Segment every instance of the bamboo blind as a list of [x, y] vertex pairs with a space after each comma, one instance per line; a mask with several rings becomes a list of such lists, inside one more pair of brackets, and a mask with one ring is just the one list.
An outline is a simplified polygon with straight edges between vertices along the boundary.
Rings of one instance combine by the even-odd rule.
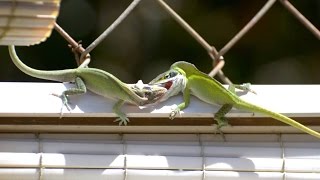
[[0, 134], [0, 175], [0, 179], [81, 179], [99, 179], [136, 180], [140, 179], [193, 180], [236, 179], [247, 180], [259, 179], [278, 180], [288, 179], [292, 180], [301, 179], [320, 179], [320, 158], [319, 149], [320, 145], [316, 139], [307, 135], [287, 134], [280, 135], [274, 134], [227, 134], [225, 143], [214, 138], [220, 135], [206, 134], [87, 134]]
[[0, 0], [0, 45], [8, 45], [12, 44], [16, 45], [25, 46], [34, 45], [46, 40], [50, 35], [59, 12], [60, 0]]

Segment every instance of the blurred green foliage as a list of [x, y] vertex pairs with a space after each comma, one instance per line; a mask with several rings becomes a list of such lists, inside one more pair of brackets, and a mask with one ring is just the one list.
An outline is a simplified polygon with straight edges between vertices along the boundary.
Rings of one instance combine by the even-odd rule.
[[[133, 12], [91, 53], [92, 59], [90, 66], [102, 69], [112, 73], [125, 82], [134, 83], [140, 79], [147, 82], [168, 68], [174, 61], [183, 60], [193, 63], [201, 70], [205, 72], [210, 72], [212, 62], [206, 51], [154, 1], [142, 1]], [[301, 84], [320, 83], [320, 44], [318, 39], [278, 2], [277, 2], [253, 29], [240, 40], [230, 51], [225, 54], [226, 65], [223, 70], [228, 77], [235, 83], [250, 82], [256, 84]], [[169, 1], [165, 1], [202, 36], [209, 43], [220, 49], [259, 11], [266, 1], [249, 0], [245, 1], [205, 0], [190, 1], [179, 0]], [[116, 19], [132, 1], [98, 0], [94, 1], [84, 0], [63, 0], [61, 5], [60, 14], [57, 22], [62, 27], [77, 41], [81, 40], [85, 48]], [[18, 48], [18, 54], [23, 61], [30, 66], [39, 69], [58, 69], [75, 68], [76, 64], [73, 56], [66, 42], [57, 32], [53, 31], [52, 35], [47, 41], [35, 46]], [[0, 47], [1, 60], [0, 75], [1, 81], [40, 81], [24, 74], [17, 69], [10, 60], [6, 47]], [[290, 0], [292, 4], [319, 29], [320, 25], [320, 1], [314, 0], [301, 1], [297, 0]]]

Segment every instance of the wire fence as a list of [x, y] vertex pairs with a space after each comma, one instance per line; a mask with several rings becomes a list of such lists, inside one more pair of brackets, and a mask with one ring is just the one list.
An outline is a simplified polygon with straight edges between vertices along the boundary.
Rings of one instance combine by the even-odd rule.
[[[210, 44], [198, 33], [181, 17], [163, 0], [157, 0], [153, 3], [157, 3], [186, 31], [207, 51], [213, 62], [212, 65], [213, 67], [209, 75], [213, 77], [213, 76], [218, 75], [224, 83], [230, 84], [232, 83], [224, 74], [222, 70], [225, 64], [225, 60], [223, 56], [245, 35], [254, 27], [269, 10], [273, 7], [275, 3], [281, 3], [283, 7], [287, 10], [302, 23], [302, 25], [306, 28], [320, 41], [320, 31], [292, 4], [287, 0], [268, 0], [264, 5], [248, 23], [218, 51], [215, 46]], [[84, 64], [88, 64], [90, 61], [90, 57], [89, 53], [105, 39], [111, 32], [115, 30], [118, 25], [132, 12], [141, 1], [142, 0], [133, 0], [132, 2], [112, 24], [94, 41], [86, 48], [83, 48], [80, 43], [76, 41], [66, 32], [57, 24], [55, 24], [55, 29], [67, 40], [71, 47], [75, 55], [78, 65]]]

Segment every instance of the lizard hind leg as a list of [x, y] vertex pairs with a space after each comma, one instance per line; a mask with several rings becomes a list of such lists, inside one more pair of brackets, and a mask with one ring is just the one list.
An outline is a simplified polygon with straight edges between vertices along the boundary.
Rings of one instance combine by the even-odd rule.
[[119, 126], [123, 125], [127, 125], [130, 121], [126, 115], [125, 113], [120, 110], [122, 105], [126, 102], [122, 100], [119, 100], [113, 107], [113, 112], [119, 117], [113, 122], [119, 122]]
[[232, 105], [230, 104], [225, 104], [215, 113], [214, 118], [214, 120], [217, 121], [217, 128], [220, 132], [220, 129], [224, 126], [230, 125], [228, 123], [228, 121], [225, 117], [226, 114], [232, 109]]
[[71, 88], [64, 91], [63, 91], [61, 95], [53, 94], [52, 95], [56, 96], [61, 98], [63, 105], [61, 109], [60, 116], [61, 119], [63, 111], [63, 106], [64, 106], [70, 111], [71, 109], [69, 105], [69, 103], [68, 96], [73, 95], [77, 95], [86, 93], [87, 90], [86, 89], [85, 83], [83, 81], [80, 77], [76, 77], [75, 79], [75, 83], [76, 87], [75, 88]]
[[225, 126], [229, 125], [228, 122], [228, 121], [225, 117], [226, 114], [232, 109], [232, 105], [230, 104], [225, 104], [215, 113], [214, 118], [214, 120], [217, 121], [217, 130], [221, 135], [224, 141], [226, 141], [226, 139], [222, 131], [221, 130], [222, 127]]

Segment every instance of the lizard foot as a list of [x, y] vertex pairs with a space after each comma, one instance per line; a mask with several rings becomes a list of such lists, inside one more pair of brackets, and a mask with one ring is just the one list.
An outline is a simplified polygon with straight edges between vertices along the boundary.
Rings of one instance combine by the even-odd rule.
[[221, 128], [225, 126], [228, 126], [229, 124], [227, 119], [223, 117], [219, 117], [218, 119], [218, 117], [214, 117], [214, 120], [217, 121], [217, 129], [220, 131]]
[[215, 117], [214, 120], [217, 121], [217, 124], [215, 133], [215, 135], [218, 131], [221, 136], [224, 142], [225, 141], [226, 141], [225, 135], [224, 134], [222, 130], [221, 129], [222, 127], [230, 125], [228, 124], [228, 120], [224, 117]]
[[124, 125], [126, 126], [128, 123], [129, 122], [130, 122], [129, 118], [125, 116], [127, 115], [124, 114], [116, 114], [120, 117], [113, 121], [115, 122], [119, 122], [119, 126]]
[[236, 85], [236, 88], [244, 91], [254, 93], [252, 94], [257, 94], [255, 91], [250, 88], [251, 84], [252, 83], [244, 83], [240, 85]]
[[177, 114], [181, 115], [180, 114], [180, 109], [179, 108], [175, 108], [174, 111], [173, 109], [169, 116], [169, 119], [172, 120], [176, 117]]
[[220, 128], [217, 124], [216, 129], [214, 134], [216, 135], [217, 133], [218, 132], [221, 136], [224, 142], [226, 141], [225, 135], [224, 134], [222, 130], [221, 131], [221, 126]]
[[69, 112], [71, 111], [71, 107], [69, 105], [67, 96], [65, 94], [61, 94], [61, 95], [55, 93], [51, 93], [51, 95], [58, 97], [62, 100], [62, 105], [60, 110], [60, 114], [59, 118], [61, 119], [63, 115], [63, 107], [65, 106]]
[[119, 117], [113, 122], [119, 122], [119, 126], [124, 125], [126, 126], [128, 124], [129, 120], [125, 113], [124, 113], [120, 110], [121, 106], [125, 103], [124, 102], [123, 100], [119, 100], [113, 107], [113, 112]]

